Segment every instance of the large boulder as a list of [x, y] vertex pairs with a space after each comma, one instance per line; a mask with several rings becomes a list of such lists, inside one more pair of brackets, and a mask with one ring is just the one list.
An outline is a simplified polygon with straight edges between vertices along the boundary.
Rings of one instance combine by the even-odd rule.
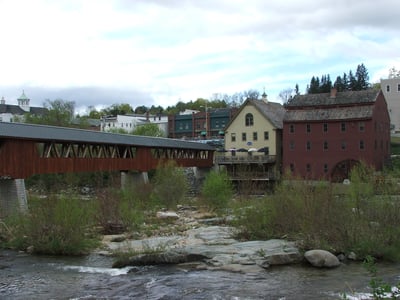
[[[124, 258], [115, 263], [113, 267], [165, 264], [186, 264], [201, 263], [201, 267], [211, 269], [230, 270], [234, 272], [252, 273], [261, 271], [273, 265], [281, 265], [301, 262], [303, 258], [296, 246], [294, 242], [276, 239], [264, 241], [255, 241], [239, 242], [232, 237], [234, 230], [233, 228], [220, 226], [211, 226], [191, 229], [187, 231], [184, 236], [153, 237], [141, 240], [125, 241], [121, 243], [111, 242], [107, 243], [108, 249], [117, 252], [131, 252], [132, 256], [128, 258]], [[197, 269], [199, 264], [194, 264]]]
[[316, 250], [310, 250], [306, 252], [305, 252], [304, 256], [307, 261], [313, 266], [315, 267], [326, 268], [331, 268], [336, 267], [340, 265], [340, 262], [338, 258], [333, 254], [328, 251], [324, 250], [314, 249]]

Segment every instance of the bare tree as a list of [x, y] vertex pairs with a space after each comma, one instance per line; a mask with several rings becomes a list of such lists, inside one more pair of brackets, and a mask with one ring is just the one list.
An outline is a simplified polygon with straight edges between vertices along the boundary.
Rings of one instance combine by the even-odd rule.
[[398, 78], [400, 77], [400, 71], [398, 70], [394, 67], [393, 67], [389, 69], [389, 79]]
[[282, 101], [284, 105], [285, 104], [292, 98], [295, 91], [291, 88], [288, 88], [283, 90], [279, 93], [279, 97]]

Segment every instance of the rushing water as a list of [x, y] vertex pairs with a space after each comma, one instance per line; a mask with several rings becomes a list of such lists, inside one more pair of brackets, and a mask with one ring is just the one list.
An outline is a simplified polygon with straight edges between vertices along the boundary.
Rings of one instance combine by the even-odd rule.
[[[158, 266], [117, 269], [111, 269], [112, 259], [95, 255], [82, 258], [38, 256], [31, 256], [10, 251], [2, 251], [0, 255], [0, 299], [185, 299], [339, 299], [343, 299], [343, 293], [357, 292], [358, 298], [349, 297], [349, 299], [364, 299], [362, 295], [369, 291], [368, 282], [370, 278], [366, 270], [359, 264], [342, 265], [338, 268], [329, 270], [312, 268], [303, 265], [274, 267], [257, 274], [245, 274], [216, 271], [190, 271], [174, 266]], [[398, 282], [400, 278], [400, 265], [378, 265], [382, 278], [390, 282]]]

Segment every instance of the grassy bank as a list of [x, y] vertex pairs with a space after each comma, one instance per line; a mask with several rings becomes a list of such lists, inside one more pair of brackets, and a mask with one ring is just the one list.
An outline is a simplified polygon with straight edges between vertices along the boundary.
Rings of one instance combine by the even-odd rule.
[[[144, 234], [150, 234], [158, 228], [164, 226], [155, 217], [155, 212], [163, 207], [172, 208], [185, 201], [186, 187], [185, 175], [181, 169], [170, 163], [158, 167], [154, 177], [154, 184], [136, 184], [121, 190], [118, 174], [105, 173], [99, 174], [83, 174], [80, 182], [77, 174], [35, 176], [28, 183], [32, 193], [29, 198], [29, 212], [16, 214], [0, 221], [0, 247], [27, 251], [42, 254], [65, 255], [79, 255], [87, 253], [99, 245], [101, 235], [128, 232], [140, 237]], [[90, 189], [91, 193], [84, 195], [80, 192], [82, 188]]]
[[[175, 230], [184, 230], [182, 226], [155, 217], [157, 210], [164, 208], [175, 210], [178, 204], [188, 204], [203, 208], [219, 215], [233, 215], [234, 221], [230, 225], [236, 226], [239, 230], [238, 238], [244, 240], [284, 238], [298, 241], [301, 248], [305, 250], [315, 248], [324, 249], [337, 253], [346, 253], [354, 252], [361, 260], [369, 255], [378, 258], [400, 261], [400, 229], [397, 224], [400, 213], [400, 191], [395, 168], [384, 176], [376, 176], [372, 170], [364, 166], [354, 169], [351, 174], [350, 185], [337, 185], [326, 182], [309, 182], [292, 178], [287, 178], [275, 186], [274, 192], [262, 197], [242, 197], [235, 199], [233, 195], [233, 188], [225, 174], [212, 172], [205, 179], [199, 199], [189, 199], [185, 196], [186, 192], [185, 176], [182, 170], [172, 165], [163, 165], [156, 171], [152, 184], [137, 184], [125, 189], [115, 188], [110, 183], [110, 188], [103, 188], [104, 181], [108, 178], [115, 182], [112, 176], [102, 176], [96, 179], [101, 183], [96, 189], [94, 194], [84, 198], [76, 192], [65, 189], [56, 195], [49, 184], [45, 184], [48, 197], [29, 197], [29, 214], [15, 216], [0, 223], [0, 246], [24, 250], [29, 248], [38, 253], [73, 255], [85, 253], [97, 245], [99, 236], [103, 234], [126, 232], [133, 237], [139, 238], [156, 234], [169, 234]], [[58, 192], [61, 180], [57, 179]]]
[[326, 182], [308, 182], [292, 180], [284, 181], [277, 186], [273, 194], [246, 202], [246, 206], [241, 203], [235, 210], [236, 220], [235, 224], [240, 230], [239, 238], [246, 239], [255, 239], [286, 238], [298, 241], [300, 246], [305, 250], [316, 248], [328, 250], [337, 253], [356, 253], [359, 259], [363, 259], [369, 255], [390, 260], [400, 261], [400, 229], [397, 224], [400, 213], [400, 198], [396, 187], [389, 183], [376, 181], [372, 171], [364, 166], [353, 170], [350, 178], [351, 184], [347, 186], [339, 186]]

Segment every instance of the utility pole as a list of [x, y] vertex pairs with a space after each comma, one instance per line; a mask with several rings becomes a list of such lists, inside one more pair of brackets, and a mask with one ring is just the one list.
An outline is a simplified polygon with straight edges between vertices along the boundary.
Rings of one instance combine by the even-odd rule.
[[206, 140], [208, 136], [208, 111], [207, 100], [205, 101], [205, 105], [206, 121], [205, 127], [206, 135]]

